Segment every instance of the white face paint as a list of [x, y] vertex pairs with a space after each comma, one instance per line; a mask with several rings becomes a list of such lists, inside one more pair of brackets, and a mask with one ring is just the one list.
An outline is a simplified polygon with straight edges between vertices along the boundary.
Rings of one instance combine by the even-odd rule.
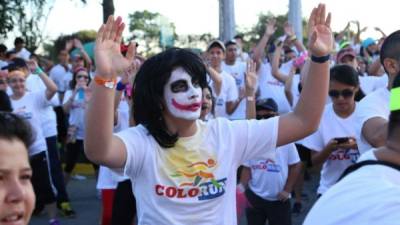
[[201, 110], [202, 90], [198, 84], [193, 84], [191, 76], [182, 68], [180, 67], [172, 71], [171, 75], [167, 83], [164, 88], [164, 98], [166, 103], [166, 107], [172, 115], [178, 118], [189, 120], [195, 120], [199, 118]]

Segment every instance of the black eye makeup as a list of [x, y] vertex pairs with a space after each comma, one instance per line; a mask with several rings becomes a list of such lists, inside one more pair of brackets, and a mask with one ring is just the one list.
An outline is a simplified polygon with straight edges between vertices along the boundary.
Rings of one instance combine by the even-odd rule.
[[185, 92], [187, 91], [189, 87], [188, 88], [188, 84], [186, 80], [178, 80], [171, 83], [171, 91], [174, 93]]

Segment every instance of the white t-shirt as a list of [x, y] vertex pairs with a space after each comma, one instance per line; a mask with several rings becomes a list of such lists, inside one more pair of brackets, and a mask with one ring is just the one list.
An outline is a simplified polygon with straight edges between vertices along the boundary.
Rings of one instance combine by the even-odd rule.
[[27, 59], [28, 61], [31, 54], [26, 48], [22, 48], [19, 52], [16, 53], [16, 57], [22, 58], [27, 61]]
[[[54, 106], [58, 106], [59, 104], [59, 98], [58, 94], [55, 94], [49, 102], [49, 105], [45, 108], [42, 111], [39, 115], [40, 115], [40, 119], [43, 132], [43, 134], [45, 138], [55, 136], [57, 135], [57, 124], [56, 115], [53, 109]], [[46, 89], [46, 86], [38, 75], [31, 74], [27, 77], [26, 82], [26, 87], [30, 92], [43, 91], [43, 93]]]
[[[236, 61], [234, 65], [227, 65], [224, 61], [222, 64], [222, 70], [226, 72], [232, 76], [234, 78], [236, 86], [238, 90], [238, 93], [240, 93], [240, 89], [245, 89], [245, 81], [246, 65], [247, 64], [237, 60]], [[229, 117], [231, 120], [246, 119], [246, 101], [247, 100], [243, 99], [241, 101], [234, 112]]]
[[32, 127], [35, 139], [33, 143], [29, 148], [29, 156], [32, 156], [47, 150], [47, 147], [45, 139], [43, 135], [43, 131], [41, 126], [40, 115], [44, 108], [48, 106], [49, 103], [45, 95], [45, 91], [40, 91], [36, 92], [27, 92], [23, 97], [18, 100], [14, 100], [10, 98], [12, 106], [14, 111], [13, 112], [29, 122]]
[[292, 111], [295, 108], [300, 98], [301, 92], [299, 90], [300, 78], [300, 74], [295, 74], [292, 79], [291, 91], [293, 98], [292, 102], [293, 100]]
[[[356, 132], [355, 128], [358, 105], [357, 104], [355, 110], [348, 118], [341, 118], [334, 112], [332, 103], [325, 106], [324, 111], [318, 130], [310, 136], [303, 140], [303, 145], [318, 152], [322, 151], [331, 139], [342, 137], [356, 137]], [[317, 192], [320, 194], [324, 194], [337, 180], [345, 169], [356, 162], [360, 154], [357, 149], [339, 149], [334, 151], [324, 163], [321, 173], [320, 184]]]
[[357, 112], [356, 117], [357, 121], [355, 125], [356, 131], [358, 135], [356, 136], [359, 149], [361, 154], [362, 154], [372, 148], [372, 147], [368, 142], [362, 135], [362, 128], [365, 122], [370, 119], [375, 117], [379, 117], [388, 120], [390, 113], [389, 107], [390, 97], [390, 91], [386, 88], [381, 88], [364, 97], [358, 105], [359, 110]]
[[257, 98], [262, 99], [271, 98], [275, 100], [278, 106], [278, 110], [279, 114], [284, 114], [291, 111], [291, 108], [289, 102], [288, 102], [284, 92], [284, 84], [273, 77], [271, 71], [271, 67], [269, 63], [261, 63], [258, 71], [259, 83], [260, 96]]
[[[374, 224], [385, 225], [390, 225], [397, 224], [400, 219], [399, 209], [400, 207], [400, 171], [387, 166], [379, 165], [367, 165], [349, 174], [336, 184], [322, 196], [313, 207], [305, 219], [304, 225], [359, 225], [370, 225]], [[372, 150], [362, 155], [359, 160], [377, 160]]]
[[301, 161], [300, 160], [295, 144], [289, 144], [284, 146], [278, 147], [276, 150], [276, 155], [275, 159], [258, 160], [254, 159], [244, 163], [243, 165], [251, 169], [251, 179], [249, 182], [249, 188], [256, 194], [262, 198], [267, 200], [274, 201], [278, 200], [277, 196], [283, 189], [286, 183], [288, 176], [288, 167]]
[[266, 120], [239, 120], [231, 122], [224, 118], [220, 118], [208, 121], [207, 123], [197, 120], [197, 132], [193, 136], [179, 139], [173, 148], [166, 149], [161, 147], [142, 125], [122, 131], [116, 135], [123, 140], [127, 151], [127, 158], [124, 170], [126, 175], [134, 182], [133, 191], [136, 197], [138, 216], [138, 225], [152, 224], [163, 225], [185, 225], [189, 224], [204, 225], [214, 224], [223, 225], [233, 225], [237, 223], [236, 212], [236, 173], [238, 166], [244, 162], [253, 158], [271, 158], [275, 153], [278, 130], [279, 117]]
[[[78, 92], [74, 98], [73, 102], [72, 102], [69, 114], [69, 124], [77, 127], [76, 134], [76, 139], [79, 140], [84, 140], [85, 134], [85, 110], [87, 102], [86, 96], [83, 96], [83, 98], [80, 97]], [[69, 100], [72, 95], [72, 92], [73, 91], [69, 90], [65, 92], [63, 105], [64, 104]]]
[[[119, 182], [123, 181], [124, 180], [129, 179], [129, 177], [120, 175], [107, 167], [103, 166], [100, 166], [96, 189], [116, 189]], [[118, 121], [117, 123], [114, 127], [114, 133], [119, 132], [125, 129], [129, 128], [129, 106], [127, 102], [125, 101], [121, 101], [118, 107]]]
[[68, 70], [65, 69], [62, 65], [58, 64], [51, 69], [49, 73], [50, 77], [55, 83], [57, 85], [59, 93], [60, 92], [64, 92], [69, 89], [69, 84], [72, 79], [73, 75], [72, 76], [71, 70], [72, 66], [70, 65], [68, 65]]
[[214, 88], [211, 81], [210, 85], [212, 89], [214, 97], [216, 98], [215, 104], [215, 116], [218, 117], [222, 117], [229, 118], [229, 116], [226, 111], [226, 103], [229, 102], [233, 102], [237, 100], [238, 98], [238, 91], [235, 82], [235, 80], [231, 75], [224, 71], [223, 70], [220, 74], [222, 77], [222, 84], [220, 94], [217, 96]]
[[373, 92], [378, 89], [382, 88], [386, 88], [388, 84], [388, 76], [385, 74], [381, 76], [359, 76], [360, 86], [362, 91], [367, 95]]

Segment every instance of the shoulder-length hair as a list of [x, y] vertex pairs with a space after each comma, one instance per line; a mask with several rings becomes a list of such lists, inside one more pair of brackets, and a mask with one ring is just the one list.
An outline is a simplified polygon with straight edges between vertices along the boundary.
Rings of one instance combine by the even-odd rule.
[[178, 139], [178, 135], [169, 131], [163, 117], [163, 110], [167, 110], [164, 104], [164, 86], [166, 85], [173, 70], [179, 67], [183, 68], [192, 78], [192, 82], [198, 82], [202, 88], [207, 87], [206, 74], [206, 69], [200, 57], [188, 50], [177, 48], [171, 48], [146, 60], [137, 73], [134, 83], [134, 89], [132, 109], [134, 119], [136, 123], [144, 126], [155, 139], [159, 145], [165, 148], [173, 147]]

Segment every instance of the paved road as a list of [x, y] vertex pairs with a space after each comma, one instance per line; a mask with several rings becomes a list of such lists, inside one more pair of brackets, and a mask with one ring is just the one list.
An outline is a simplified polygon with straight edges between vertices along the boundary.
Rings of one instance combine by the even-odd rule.
[[[68, 189], [72, 203], [74, 209], [76, 210], [77, 214], [76, 218], [70, 219], [64, 218], [60, 218], [62, 225], [98, 225], [99, 223], [100, 208], [101, 202], [97, 197], [95, 186], [95, 180], [93, 177], [89, 177], [85, 180], [71, 180]], [[301, 225], [305, 217], [306, 213], [315, 201], [315, 192], [318, 181], [317, 176], [313, 175], [310, 181], [305, 182], [305, 188], [304, 192], [308, 195], [308, 200], [305, 200], [303, 204], [304, 212], [296, 216], [293, 216], [293, 225]], [[45, 215], [36, 216], [31, 219], [30, 225], [48, 225], [47, 219]], [[239, 225], [247, 225], [245, 219]]]

